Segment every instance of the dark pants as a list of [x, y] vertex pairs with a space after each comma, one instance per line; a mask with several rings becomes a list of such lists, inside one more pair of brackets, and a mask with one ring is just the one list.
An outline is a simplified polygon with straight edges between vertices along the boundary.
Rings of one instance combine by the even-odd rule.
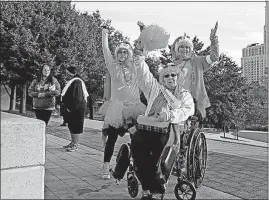
[[118, 136], [118, 129], [111, 126], [109, 126], [107, 130], [107, 134], [108, 136], [104, 152], [104, 162], [110, 162], [111, 159], [114, 151], [115, 144], [117, 140]]
[[[122, 137], [128, 130], [123, 127], [115, 128], [109, 125], [109, 126], [106, 132], [107, 136], [108, 136], [104, 152], [104, 162], [110, 162], [114, 151], [115, 144], [119, 135]], [[133, 125], [131, 124], [129, 124], [128, 127], [129, 128]]]
[[157, 166], [157, 162], [158, 162], [163, 149], [166, 143], [168, 138], [168, 134], [158, 133], [146, 131], [139, 130], [133, 137], [131, 143], [131, 147], [135, 164], [140, 182], [143, 190], [149, 190], [153, 193], [160, 193], [160, 194], [164, 193], [164, 189], [162, 187], [158, 182], [156, 178]]
[[50, 119], [52, 112], [52, 110], [35, 110], [36, 118], [45, 122], [46, 124], [47, 125]]

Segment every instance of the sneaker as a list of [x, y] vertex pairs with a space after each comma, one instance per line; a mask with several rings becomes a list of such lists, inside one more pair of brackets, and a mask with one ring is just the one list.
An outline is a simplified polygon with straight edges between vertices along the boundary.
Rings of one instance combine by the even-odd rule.
[[163, 194], [156, 193], [152, 193], [151, 195], [151, 199], [154, 200], [162, 200], [163, 198]]
[[78, 144], [73, 144], [68, 148], [65, 149], [69, 152], [73, 152], [78, 150]]
[[146, 200], [151, 199], [151, 195], [149, 190], [143, 190], [142, 193], [141, 200]]
[[104, 162], [103, 167], [102, 179], [105, 180], [111, 179], [110, 178], [110, 171], [109, 162]]
[[67, 145], [63, 146], [64, 149], [70, 148], [71, 147], [73, 143], [72, 142]]

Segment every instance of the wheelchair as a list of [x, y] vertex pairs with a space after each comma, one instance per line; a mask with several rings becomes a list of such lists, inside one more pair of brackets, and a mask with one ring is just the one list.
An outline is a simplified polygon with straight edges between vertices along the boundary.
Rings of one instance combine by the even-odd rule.
[[[192, 117], [185, 122], [184, 127], [175, 127], [175, 125], [169, 124], [168, 130], [169, 138], [163, 150], [157, 165], [159, 166], [156, 175], [157, 179], [165, 191], [166, 188], [171, 175], [177, 176], [177, 183], [174, 189], [174, 193], [177, 199], [180, 200], [188, 199], [193, 200], [196, 198], [196, 189], [202, 184], [206, 170], [207, 156], [207, 145], [205, 135], [201, 131], [196, 117]], [[117, 164], [114, 172], [112, 170], [112, 175], [117, 181], [121, 180], [127, 171], [127, 185], [129, 194], [133, 198], [137, 197], [139, 190], [139, 179], [134, 161], [129, 143], [122, 145], [116, 159]], [[178, 138], [177, 132], [180, 132], [180, 145], [176, 146]], [[184, 174], [182, 171], [182, 164], [184, 163], [186, 170]], [[117, 166], [120, 166], [120, 175], [116, 173], [119, 169], [116, 170]], [[163, 199], [165, 194], [161, 196]]]

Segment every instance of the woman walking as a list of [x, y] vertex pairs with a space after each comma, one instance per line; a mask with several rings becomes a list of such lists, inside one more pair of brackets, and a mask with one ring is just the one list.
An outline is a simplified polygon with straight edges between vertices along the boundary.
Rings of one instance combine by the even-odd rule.
[[41, 70], [37, 79], [34, 79], [29, 88], [28, 91], [29, 96], [33, 97], [33, 108], [35, 112], [36, 116], [36, 118], [41, 120], [45, 122], [46, 126], [47, 125], [50, 119], [52, 111], [55, 109], [55, 104], [56, 102], [55, 97], [59, 95], [61, 90], [60, 85], [56, 78], [53, 77], [49, 66], [45, 64], [46, 65], [43, 65]]

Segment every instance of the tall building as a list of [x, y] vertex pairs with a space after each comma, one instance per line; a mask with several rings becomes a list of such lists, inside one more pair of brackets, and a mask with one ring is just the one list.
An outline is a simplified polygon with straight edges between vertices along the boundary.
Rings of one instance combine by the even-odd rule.
[[265, 15], [264, 37], [264, 44], [260, 44], [256, 43], [248, 45], [247, 47], [242, 49], [242, 54], [241, 63], [243, 70], [243, 76], [247, 78], [248, 82], [258, 81], [260, 84], [264, 84], [264, 81], [268, 81], [262, 77], [269, 75], [268, 74], [268, 63], [269, 55], [268, 46], [269, 40], [267, 37], [269, 31], [268, 30], [268, 23], [269, 19], [268, 8], [268, 2], [266, 2]]
[[248, 82], [259, 81], [261, 84], [261, 78], [266, 72], [267, 74], [266, 67], [265, 49], [265, 45], [263, 44], [254, 43], [249, 45], [245, 48], [243, 48], [242, 53], [241, 63], [243, 70], [243, 76], [247, 78]]

